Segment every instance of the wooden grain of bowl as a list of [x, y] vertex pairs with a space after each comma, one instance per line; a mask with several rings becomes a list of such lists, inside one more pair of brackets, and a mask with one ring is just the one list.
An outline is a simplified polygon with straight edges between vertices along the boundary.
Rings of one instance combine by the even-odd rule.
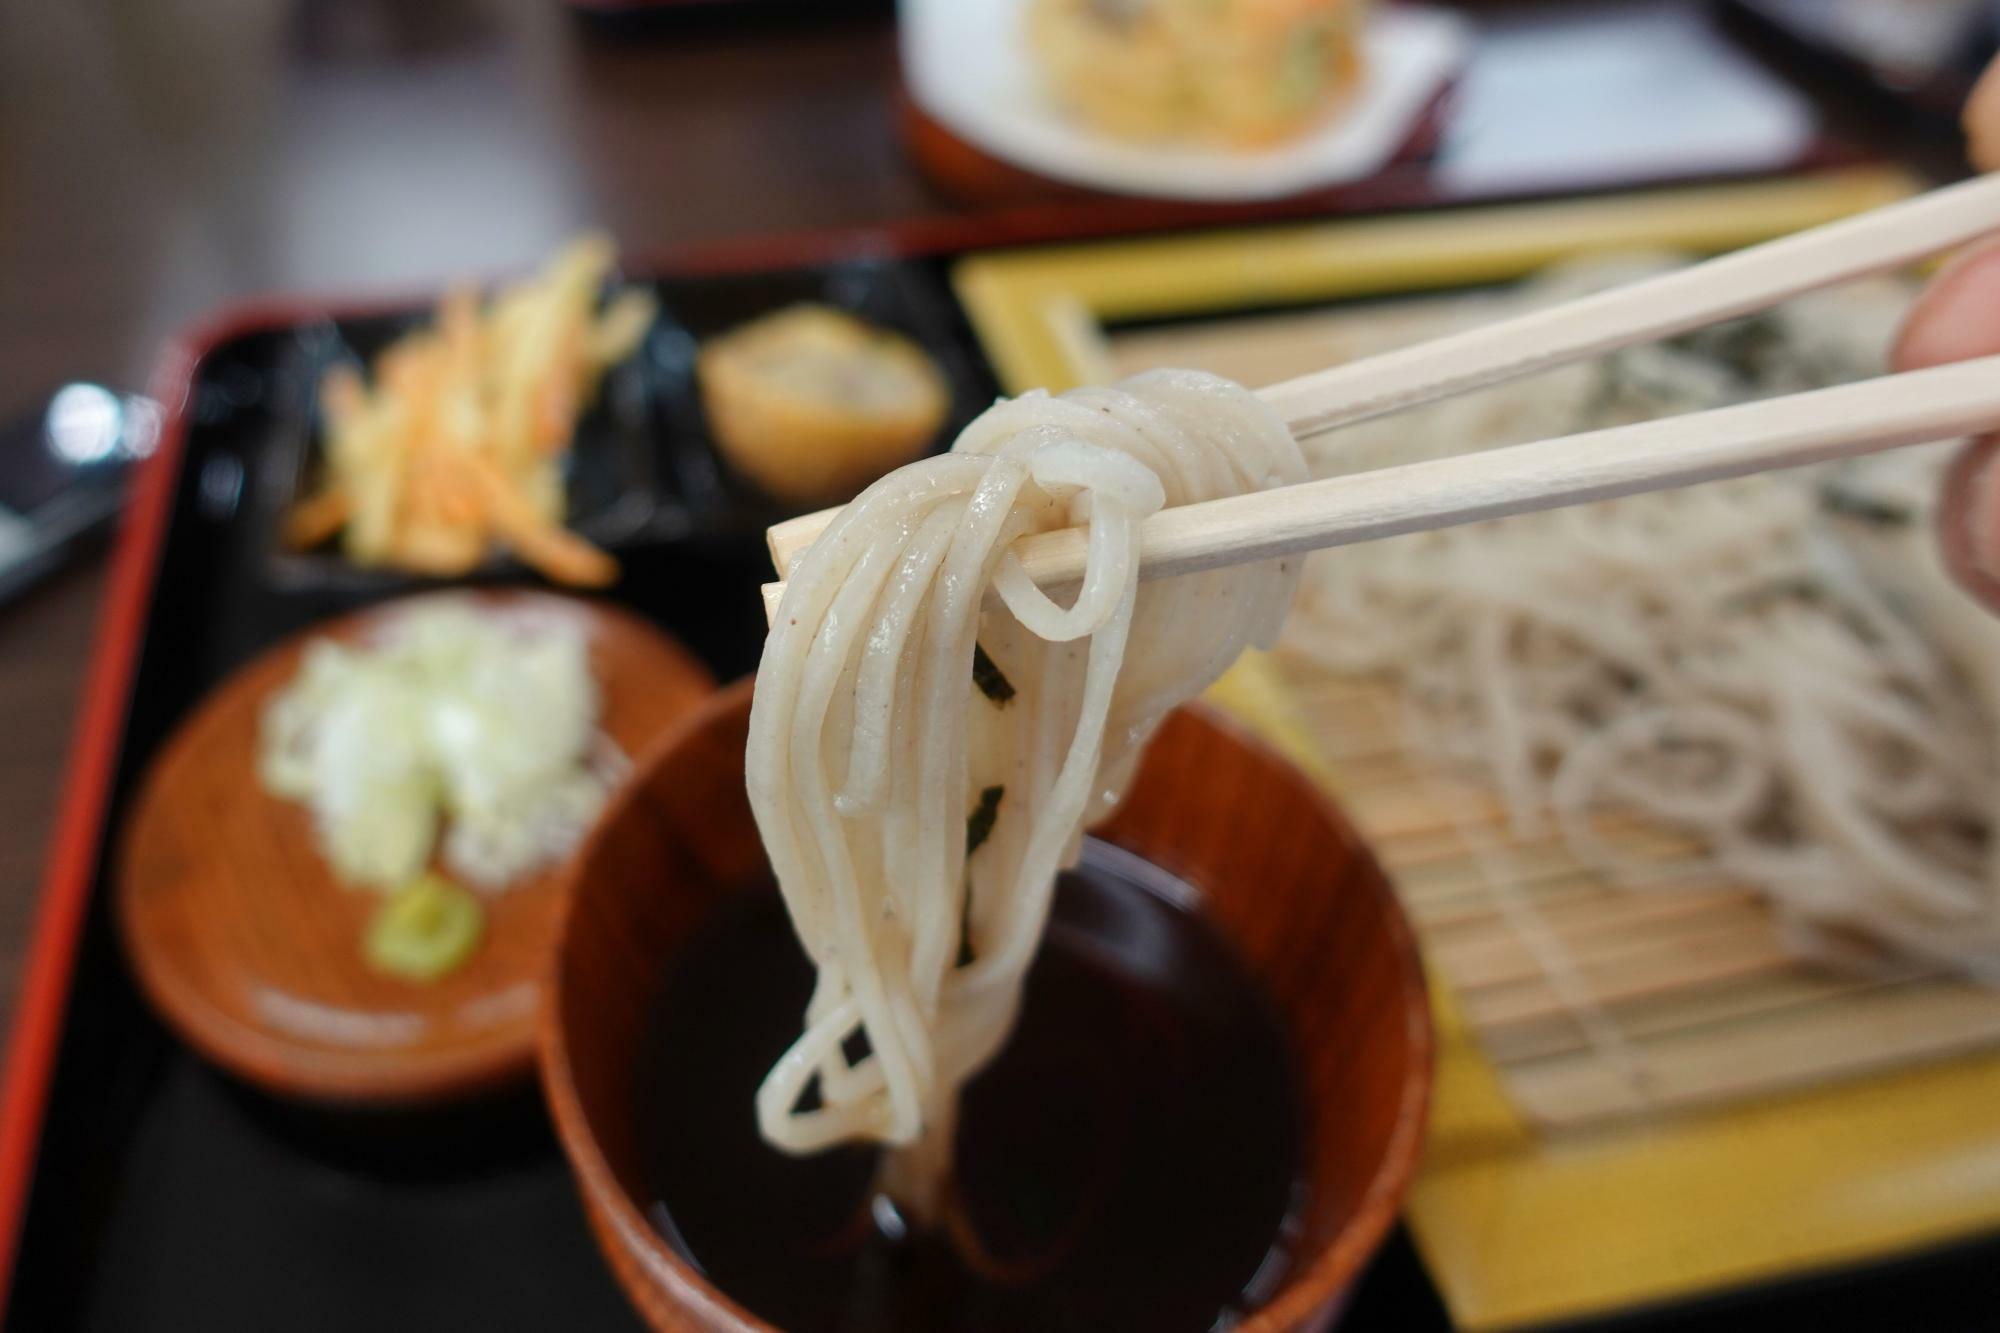
[[[173, 1029], [204, 1056], [238, 1076], [280, 1094], [340, 1103], [413, 1104], [481, 1092], [532, 1073], [541, 981], [561, 913], [564, 878], [558, 865], [486, 896], [485, 938], [465, 966], [433, 982], [420, 984], [376, 973], [363, 960], [363, 932], [381, 897], [339, 884], [316, 845], [307, 809], [264, 792], [256, 775], [256, 751], [264, 701], [296, 675], [307, 641], [326, 636], [355, 640], [420, 599], [396, 601], [322, 625], [276, 646], [229, 677], [183, 721], [150, 766], [124, 831], [117, 864], [116, 917], [127, 955], [146, 995]], [[638, 757], [713, 691], [712, 677], [686, 650], [644, 620], [596, 602], [523, 590], [431, 595], [475, 598], [483, 605], [581, 617], [602, 699], [601, 728], [628, 756]]]
[[[1417, 1162], [1429, 1094], [1433, 1041], [1426, 991], [1414, 940], [1377, 862], [1316, 788], [1286, 762], [1205, 710], [1187, 709], [1170, 718], [1153, 744], [1126, 804], [1097, 835], [1144, 857], [1202, 891], [1206, 911], [1257, 971], [1287, 1020], [1307, 1102], [1309, 1198], [1295, 1270], [1271, 1301], [1238, 1326], [1245, 1333], [1323, 1328], [1393, 1222]], [[750, 697], [747, 680], [717, 694], [642, 764], [580, 851], [540, 1034], [544, 1085], [598, 1240], [629, 1299], [656, 1330], [761, 1330], [769, 1327], [704, 1280], [646, 1222], [636, 1075], [651, 999], [673, 953], [721, 900], [768, 877], [742, 780]]]

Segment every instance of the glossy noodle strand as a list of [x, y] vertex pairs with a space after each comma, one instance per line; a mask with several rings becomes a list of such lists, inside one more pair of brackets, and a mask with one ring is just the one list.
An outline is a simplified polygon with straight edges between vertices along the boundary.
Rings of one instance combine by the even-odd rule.
[[[1290, 604], [1298, 565], [1284, 560], [1139, 585], [1136, 544], [1138, 524], [1157, 509], [1298, 482], [1306, 473], [1299, 449], [1275, 414], [1238, 385], [1203, 373], [1151, 372], [1117, 386], [1003, 400], [967, 427], [951, 453], [900, 469], [868, 488], [795, 563], [762, 658], [746, 762], [751, 802], [796, 931], [819, 976], [800, 1037], [771, 1070], [756, 1099], [760, 1129], [772, 1144], [797, 1154], [856, 1140], [890, 1145], [882, 1188], [918, 1218], [936, 1218], [946, 1178], [958, 1089], [996, 1053], [1010, 1031], [1059, 869], [1075, 861], [1084, 827], [1114, 807], [1157, 723], [1224, 672], [1246, 644], [1272, 641]], [[1088, 571], [1072, 597], [1036, 588], [1007, 548], [1021, 535], [1074, 525], [1088, 527]], [[1007, 688], [974, 683], [976, 650]]]

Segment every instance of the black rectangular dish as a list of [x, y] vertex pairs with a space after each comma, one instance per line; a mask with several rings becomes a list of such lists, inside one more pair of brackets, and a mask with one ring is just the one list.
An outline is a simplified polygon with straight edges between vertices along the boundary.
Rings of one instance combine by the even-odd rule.
[[[608, 371], [593, 405], [579, 421], [567, 468], [569, 527], [614, 554], [693, 540], [758, 539], [768, 525], [792, 513], [732, 470], [715, 445], [695, 377], [700, 343], [768, 312], [804, 302], [832, 307], [903, 334], [927, 350], [944, 377], [952, 403], [932, 446], [940, 449], [994, 397], [995, 386], [938, 273], [883, 259], [860, 259], [772, 272], [706, 274], [650, 283], [661, 313], [633, 356]], [[362, 367], [393, 340], [430, 318], [427, 310], [400, 310], [333, 320], [323, 318], [249, 334], [203, 373], [194, 410], [199, 424], [235, 433], [239, 442], [217, 461], [204, 460], [203, 511], [234, 521], [239, 508], [269, 586], [295, 593], [379, 594], [413, 589], [423, 581], [390, 571], [356, 569], [331, 548], [288, 552], [276, 538], [281, 518], [318, 483], [324, 446], [315, 396], [322, 374], [336, 363]], [[512, 561], [493, 560], [484, 571], [490, 577], [519, 577], [524, 571]], [[260, 463], [255, 478], [239, 475], [248, 450]]]

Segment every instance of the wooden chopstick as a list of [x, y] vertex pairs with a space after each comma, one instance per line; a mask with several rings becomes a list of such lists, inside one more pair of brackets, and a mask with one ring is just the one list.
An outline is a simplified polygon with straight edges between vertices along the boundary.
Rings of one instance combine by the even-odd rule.
[[1347, 425], [1641, 343], [1651, 342], [1767, 309], [1824, 287], [1902, 268], [2000, 231], [2000, 174], [1951, 185], [1835, 222], [1555, 306], [1286, 381], [1260, 391], [1296, 436], [1302, 439]]
[[[1141, 578], [1165, 577], [1418, 531], [1869, 453], [1929, 441], [2000, 431], [2000, 356], [1784, 397], [1549, 440], [1396, 466], [1164, 510], [1140, 527]], [[1082, 578], [1087, 544], [1082, 530], [1066, 529], [1023, 538], [1014, 548], [1029, 575], [1044, 587], [1057, 588]]]
[[[1163, 511], [1141, 530], [1141, 576], [1159, 577], [1461, 523], [2000, 429], [2000, 359], [1990, 359], [1686, 416], [1339, 477]], [[1898, 268], [2000, 230], [2000, 175], [1955, 185], [1836, 223], [1555, 307], [1281, 383], [1260, 392], [1295, 434], [1302, 437], [1760, 310], [1826, 286]], [[1050, 588], [1081, 578], [1085, 538], [1076, 530], [1024, 538], [1017, 549], [1030, 576]], [[767, 533], [775, 567], [782, 574], [838, 511], [826, 510], [776, 525]], [[775, 609], [782, 583], [765, 587], [767, 611]]]

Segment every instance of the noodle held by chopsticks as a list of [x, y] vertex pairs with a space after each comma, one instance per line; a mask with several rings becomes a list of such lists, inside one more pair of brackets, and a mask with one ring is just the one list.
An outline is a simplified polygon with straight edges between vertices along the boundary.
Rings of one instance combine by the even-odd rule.
[[[1134, 529], [1157, 508], [1292, 483], [1305, 475], [1299, 449], [1270, 409], [1233, 383], [1192, 372], [1155, 372], [1111, 388], [1002, 401], [968, 427], [952, 453], [895, 471], [863, 493], [794, 564], [760, 666], [746, 763], [751, 803], [796, 930], [819, 973], [803, 1034], [772, 1070], [756, 1099], [760, 1127], [770, 1143], [797, 1153], [851, 1140], [891, 1144], [882, 1187], [920, 1218], [934, 1221], [943, 1203], [958, 1088], [994, 1055], [1010, 1030], [1060, 869], [1075, 859], [1084, 825], [1116, 804], [1156, 724], [1223, 672], [1247, 643], [1272, 641], [1292, 598], [1296, 562], [1227, 569], [1138, 586]], [[1021, 534], [1081, 523], [1089, 525], [1089, 573], [1067, 607], [1035, 588], [1006, 549]], [[868, 1053], [851, 1061], [848, 1044], [864, 1036]]]

